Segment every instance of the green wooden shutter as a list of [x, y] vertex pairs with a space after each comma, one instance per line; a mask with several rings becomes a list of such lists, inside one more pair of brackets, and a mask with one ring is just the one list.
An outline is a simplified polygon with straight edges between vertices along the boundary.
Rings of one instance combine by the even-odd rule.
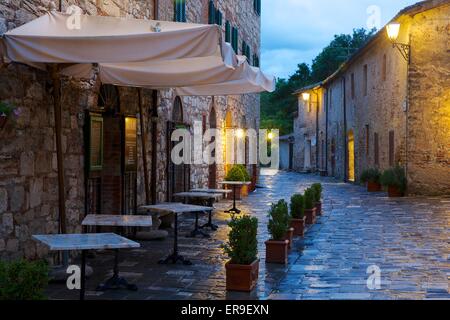
[[215, 21], [216, 15], [216, 11], [214, 3], [214, 1], [210, 0], [209, 3], [209, 8], [208, 23], [210, 24], [214, 24], [217, 22]]
[[186, 22], [186, 0], [175, 0], [174, 3], [174, 21], [179, 22]]
[[238, 53], [238, 42], [239, 44], [238, 29], [234, 27], [232, 29], [232, 43], [231, 43], [234, 50], [235, 50], [236, 54]]
[[231, 43], [231, 26], [229, 22], [230, 21], [226, 21], [225, 26], [225, 42]]
[[222, 26], [222, 18], [223, 16], [221, 11], [220, 10], [216, 10], [215, 23], [220, 26]]

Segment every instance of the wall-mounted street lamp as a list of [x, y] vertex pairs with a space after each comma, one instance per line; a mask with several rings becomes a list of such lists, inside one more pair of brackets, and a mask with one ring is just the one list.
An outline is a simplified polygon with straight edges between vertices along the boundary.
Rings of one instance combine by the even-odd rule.
[[304, 92], [303, 94], [302, 92], [302, 97], [303, 101], [307, 102], [308, 100], [309, 102], [310, 97], [310, 93], [306, 92]]
[[267, 138], [270, 142], [272, 140], [274, 136], [272, 132], [273, 131], [269, 131], [268, 136], [267, 134]]
[[242, 129], [237, 129], [236, 132], [236, 136], [238, 139], [242, 139], [244, 136], [244, 130]]
[[392, 42], [393, 46], [397, 48], [408, 63], [409, 63], [410, 59], [410, 45], [408, 44], [401, 43], [397, 42], [397, 41], [399, 34], [401, 25], [397, 22], [392, 22], [386, 26], [386, 29], [389, 40]]

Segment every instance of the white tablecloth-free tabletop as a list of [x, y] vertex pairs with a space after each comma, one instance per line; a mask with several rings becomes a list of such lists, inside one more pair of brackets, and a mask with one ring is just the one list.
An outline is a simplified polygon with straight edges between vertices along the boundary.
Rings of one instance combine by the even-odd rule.
[[191, 192], [206, 193], [215, 193], [224, 194], [228, 194], [232, 192], [232, 190], [226, 189], [192, 189]]
[[139, 210], [147, 211], [151, 213], [165, 214], [170, 213], [176, 213], [174, 214], [183, 213], [195, 212], [206, 211], [211, 211], [215, 209], [211, 207], [192, 205], [177, 203], [160, 203], [162, 204], [141, 206]]
[[84, 219], [82, 223], [83, 226], [105, 226], [128, 227], [152, 227], [152, 219], [150, 216], [140, 215], [87, 215]]
[[219, 182], [219, 184], [224, 185], [233, 185], [231, 186], [235, 185], [236, 186], [249, 185], [252, 183], [250, 182], [234, 181], [221, 181], [223, 182]]
[[88, 250], [116, 249], [139, 248], [141, 244], [128, 239], [113, 233], [95, 233], [91, 234], [61, 234], [39, 235], [33, 235], [33, 238], [39, 241], [48, 247], [52, 251]]

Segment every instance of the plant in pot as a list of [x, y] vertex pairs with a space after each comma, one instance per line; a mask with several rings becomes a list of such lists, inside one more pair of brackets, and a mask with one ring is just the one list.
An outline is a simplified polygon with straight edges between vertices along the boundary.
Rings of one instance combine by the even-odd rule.
[[44, 292], [46, 287], [48, 284], [48, 264], [44, 261], [36, 261], [19, 260], [10, 262], [4, 261], [0, 261], [0, 300], [42, 300], [46, 299]]
[[316, 208], [316, 215], [318, 216], [322, 215], [322, 201], [321, 203], [322, 195], [322, 191], [323, 189], [321, 184], [320, 183], [316, 183], [312, 185], [311, 188], [313, 190], [315, 206]]
[[6, 124], [7, 120], [13, 116], [17, 117], [19, 116], [19, 112], [17, 108], [12, 104], [8, 102], [2, 101], [0, 101], [0, 130], [3, 129]]
[[228, 235], [228, 242], [223, 246], [224, 252], [228, 255], [230, 259], [225, 265], [226, 271], [226, 288], [230, 291], [237, 291], [250, 292], [256, 287], [259, 271], [259, 260], [257, 257], [257, 230], [258, 222], [257, 218], [245, 215], [239, 218], [233, 218], [228, 224], [231, 229]]
[[288, 231], [289, 227], [289, 221], [290, 219], [288, 209], [288, 204], [284, 200], [280, 200], [277, 204], [273, 204], [269, 212], [269, 217], [268, 230], [271, 236], [271, 239], [265, 242], [266, 246], [266, 263], [273, 263], [286, 264], [288, 259], [288, 252], [289, 240], [286, 239], [286, 235]]
[[367, 185], [367, 191], [370, 192], [377, 192], [381, 191], [381, 187], [380, 180], [381, 174], [379, 170], [375, 168], [371, 168], [363, 171], [360, 178], [361, 182], [366, 183]]
[[403, 168], [397, 165], [396, 167], [385, 170], [381, 176], [380, 181], [382, 185], [388, 187], [388, 193], [389, 197], [403, 197], [406, 190], [407, 184], [405, 173]]
[[[229, 171], [225, 177], [225, 181], [236, 182], [249, 182], [251, 179], [249, 174], [247, 170], [244, 165], [233, 165], [233, 166]], [[242, 193], [242, 190], [244, 186], [235, 186], [236, 190], [236, 199], [240, 201]], [[228, 199], [232, 199], [233, 195], [231, 194], [227, 194]]]
[[316, 216], [315, 197], [314, 191], [310, 188], [309, 188], [305, 190], [304, 197], [304, 211], [306, 218], [306, 225], [310, 225], [315, 223]]
[[294, 229], [294, 235], [297, 236], [303, 237], [304, 235], [305, 221], [306, 219], [304, 213], [304, 196], [300, 194], [295, 194], [291, 197], [290, 210], [291, 216], [291, 220], [290, 224]]

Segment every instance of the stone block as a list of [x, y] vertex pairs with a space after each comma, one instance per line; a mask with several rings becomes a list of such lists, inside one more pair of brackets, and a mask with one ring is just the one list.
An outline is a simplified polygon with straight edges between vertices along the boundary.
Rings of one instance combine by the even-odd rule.
[[0, 213], [2, 213], [6, 211], [8, 207], [8, 194], [6, 189], [2, 188], [0, 188]]
[[34, 154], [32, 151], [26, 151], [21, 153], [20, 160], [20, 174], [23, 176], [33, 176], [35, 171]]
[[43, 180], [44, 179], [40, 178], [39, 179], [35, 179], [31, 181], [30, 186], [30, 194], [29, 192], [30, 199], [29, 197], [30, 203], [30, 207], [33, 208], [37, 207], [37, 206], [41, 205], [42, 201], [43, 185]]
[[17, 252], [19, 248], [19, 241], [16, 239], [9, 239], [7, 242], [6, 247], [6, 251], [11, 252]]
[[25, 190], [23, 186], [17, 186], [13, 188], [13, 189], [9, 196], [10, 196], [10, 209], [12, 212], [16, 212], [21, 211], [25, 203]]
[[6, 213], [2, 215], [2, 227], [3, 233], [7, 235], [11, 234], [14, 230], [14, 222], [13, 215], [10, 213]]

